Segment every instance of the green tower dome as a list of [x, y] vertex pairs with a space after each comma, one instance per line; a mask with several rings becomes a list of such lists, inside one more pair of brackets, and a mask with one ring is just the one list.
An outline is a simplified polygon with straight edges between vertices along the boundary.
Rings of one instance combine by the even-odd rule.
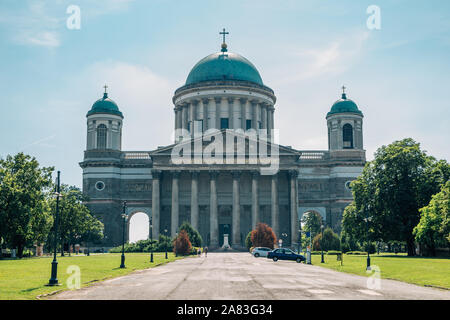
[[186, 85], [190, 85], [202, 82], [211, 81], [230, 80], [245, 81], [254, 83], [263, 86], [263, 81], [258, 71], [252, 63], [241, 55], [235, 53], [227, 52], [226, 47], [226, 43], [222, 47], [222, 52], [214, 53], [202, 59], [193, 67], [188, 76], [186, 81]]
[[329, 113], [328, 111], [327, 117], [330, 115], [340, 113], [354, 113], [362, 115], [362, 113], [358, 108], [355, 102], [350, 99], [348, 99], [345, 93], [342, 93], [342, 98], [335, 102], [332, 107], [330, 111]]
[[100, 99], [96, 101], [93, 105], [91, 109], [87, 114], [87, 116], [89, 116], [93, 114], [104, 113], [110, 114], [117, 115], [123, 118], [123, 114], [119, 111], [118, 105], [112, 100], [108, 98], [108, 94], [109, 93], [105, 92], [103, 98]]

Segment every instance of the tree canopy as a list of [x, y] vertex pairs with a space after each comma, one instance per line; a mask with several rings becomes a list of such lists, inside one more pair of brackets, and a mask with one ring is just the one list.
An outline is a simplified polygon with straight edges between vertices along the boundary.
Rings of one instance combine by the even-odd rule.
[[436, 247], [440, 246], [443, 247], [450, 247], [450, 182], [449, 180], [442, 188], [440, 192], [433, 196], [429, 204], [421, 209], [420, 210], [421, 215], [419, 223], [414, 229], [415, 240], [426, 247], [428, 255], [436, 255]]
[[255, 228], [251, 233], [251, 241], [253, 246], [256, 247], [267, 247], [273, 249], [277, 241], [276, 236], [271, 227], [264, 223], [258, 223]]
[[48, 204], [46, 200], [51, 196], [52, 186], [52, 182], [51, 175], [54, 169], [51, 167], [40, 167], [38, 162], [35, 158], [23, 153], [19, 153], [14, 156], [8, 155], [6, 159], [0, 159], [0, 237], [10, 246], [18, 249], [18, 256], [22, 257], [24, 247], [33, 245], [33, 242], [41, 242], [46, 239], [51, 227], [52, 219]]
[[187, 232], [189, 239], [192, 245], [196, 247], [201, 247], [202, 245], [202, 238], [199, 232], [193, 228], [191, 224], [190, 223], [186, 221], [179, 227], [179, 231], [180, 233], [182, 229], [183, 230]]
[[353, 203], [344, 210], [343, 219], [343, 231], [361, 241], [405, 241], [407, 245], [408, 255], [415, 255], [415, 248], [413, 230], [418, 223], [420, 218], [419, 209], [427, 205], [431, 198], [449, 178], [450, 170], [449, 164], [444, 160], [438, 161], [420, 149], [420, 144], [409, 138], [398, 141], [387, 146], [383, 146], [376, 151], [374, 160], [366, 163], [362, 173], [351, 185], [354, 199]]

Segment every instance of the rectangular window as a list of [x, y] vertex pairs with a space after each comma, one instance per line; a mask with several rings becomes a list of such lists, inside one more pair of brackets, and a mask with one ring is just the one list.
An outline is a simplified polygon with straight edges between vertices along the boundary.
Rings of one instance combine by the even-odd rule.
[[246, 130], [247, 130], [251, 129], [252, 125], [252, 120], [247, 119], [246, 122]]
[[260, 121], [258, 121], [258, 128], [261, 129], [262, 129], [262, 122]]
[[228, 129], [229, 127], [229, 119], [227, 118], [221, 118], [220, 121], [221, 119], [220, 128], [223, 129]]

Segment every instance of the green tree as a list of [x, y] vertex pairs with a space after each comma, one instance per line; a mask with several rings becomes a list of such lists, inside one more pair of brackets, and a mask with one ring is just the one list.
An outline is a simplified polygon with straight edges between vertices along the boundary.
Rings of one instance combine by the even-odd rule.
[[450, 182], [449, 180], [442, 188], [440, 192], [433, 196], [429, 204], [421, 209], [420, 208], [421, 217], [419, 223], [414, 229], [414, 233], [416, 241], [425, 246], [427, 250], [427, 254], [434, 256], [436, 255], [436, 247], [440, 246], [445, 247], [450, 247]]
[[33, 245], [33, 242], [41, 242], [45, 240], [51, 228], [52, 222], [52, 218], [47, 201], [50, 196], [52, 188], [52, 182], [51, 175], [53, 171], [53, 167], [39, 167], [38, 161], [30, 156], [23, 153], [19, 153], [14, 156], [8, 155], [6, 159], [0, 159], [0, 234], [9, 247], [18, 249], [18, 256], [22, 258], [24, 247]]
[[190, 223], [186, 221], [180, 226], [178, 231], [185, 230], [187, 233], [189, 237], [189, 239], [192, 245], [196, 247], [201, 247], [202, 245], [202, 238], [199, 232], [193, 228], [191, 224]]
[[438, 192], [442, 183], [448, 180], [450, 171], [449, 165], [445, 160], [437, 161], [420, 149], [420, 144], [408, 138], [400, 141], [396, 141], [387, 146], [383, 146], [376, 151], [374, 160], [366, 164], [361, 175], [351, 184], [354, 200], [351, 206], [344, 211], [343, 222], [343, 229], [361, 242], [366, 241], [405, 241], [407, 245], [407, 251], [410, 256], [415, 255], [415, 238], [413, 234], [413, 229], [418, 223], [420, 218], [419, 209], [428, 204], [432, 195]]
[[340, 250], [340, 241], [339, 236], [335, 233], [334, 233], [332, 229], [328, 227], [324, 230], [323, 235], [323, 242], [322, 239], [322, 233], [317, 234], [314, 238], [313, 241], [313, 250], [316, 251], [322, 250], [322, 245], [324, 251], [335, 250]]
[[314, 211], [312, 211], [305, 213], [302, 217], [302, 222], [303, 230], [307, 232], [313, 232], [311, 233], [315, 235], [318, 234], [321, 230], [321, 225], [323, 224], [323, 220], [320, 214]]

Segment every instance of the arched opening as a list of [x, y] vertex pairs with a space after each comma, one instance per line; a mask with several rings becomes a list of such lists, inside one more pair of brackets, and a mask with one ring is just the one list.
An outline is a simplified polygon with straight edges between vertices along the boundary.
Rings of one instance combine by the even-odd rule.
[[129, 217], [128, 224], [128, 240], [130, 243], [134, 243], [140, 240], [144, 240], [149, 239], [149, 217], [146, 213], [140, 212], [136, 212]]
[[343, 148], [346, 149], [352, 149], [353, 147], [353, 129], [351, 125], [349, 124], [345, 124], [343, 127]]
[[309, 210], [305, 212], [304, 212], [301, 218], [301, 226], [303, 231], [312, 233], [312, 237], [313, 237], [319, 233], [321, 232], [321, 225], [325, 225], [325, 221], [320, 213], [314, 210]]
[[106, 125], [102, 124], [100, 124], [97, 128], [97, 149], [106, 149], [107, 139], [107, 129]]

